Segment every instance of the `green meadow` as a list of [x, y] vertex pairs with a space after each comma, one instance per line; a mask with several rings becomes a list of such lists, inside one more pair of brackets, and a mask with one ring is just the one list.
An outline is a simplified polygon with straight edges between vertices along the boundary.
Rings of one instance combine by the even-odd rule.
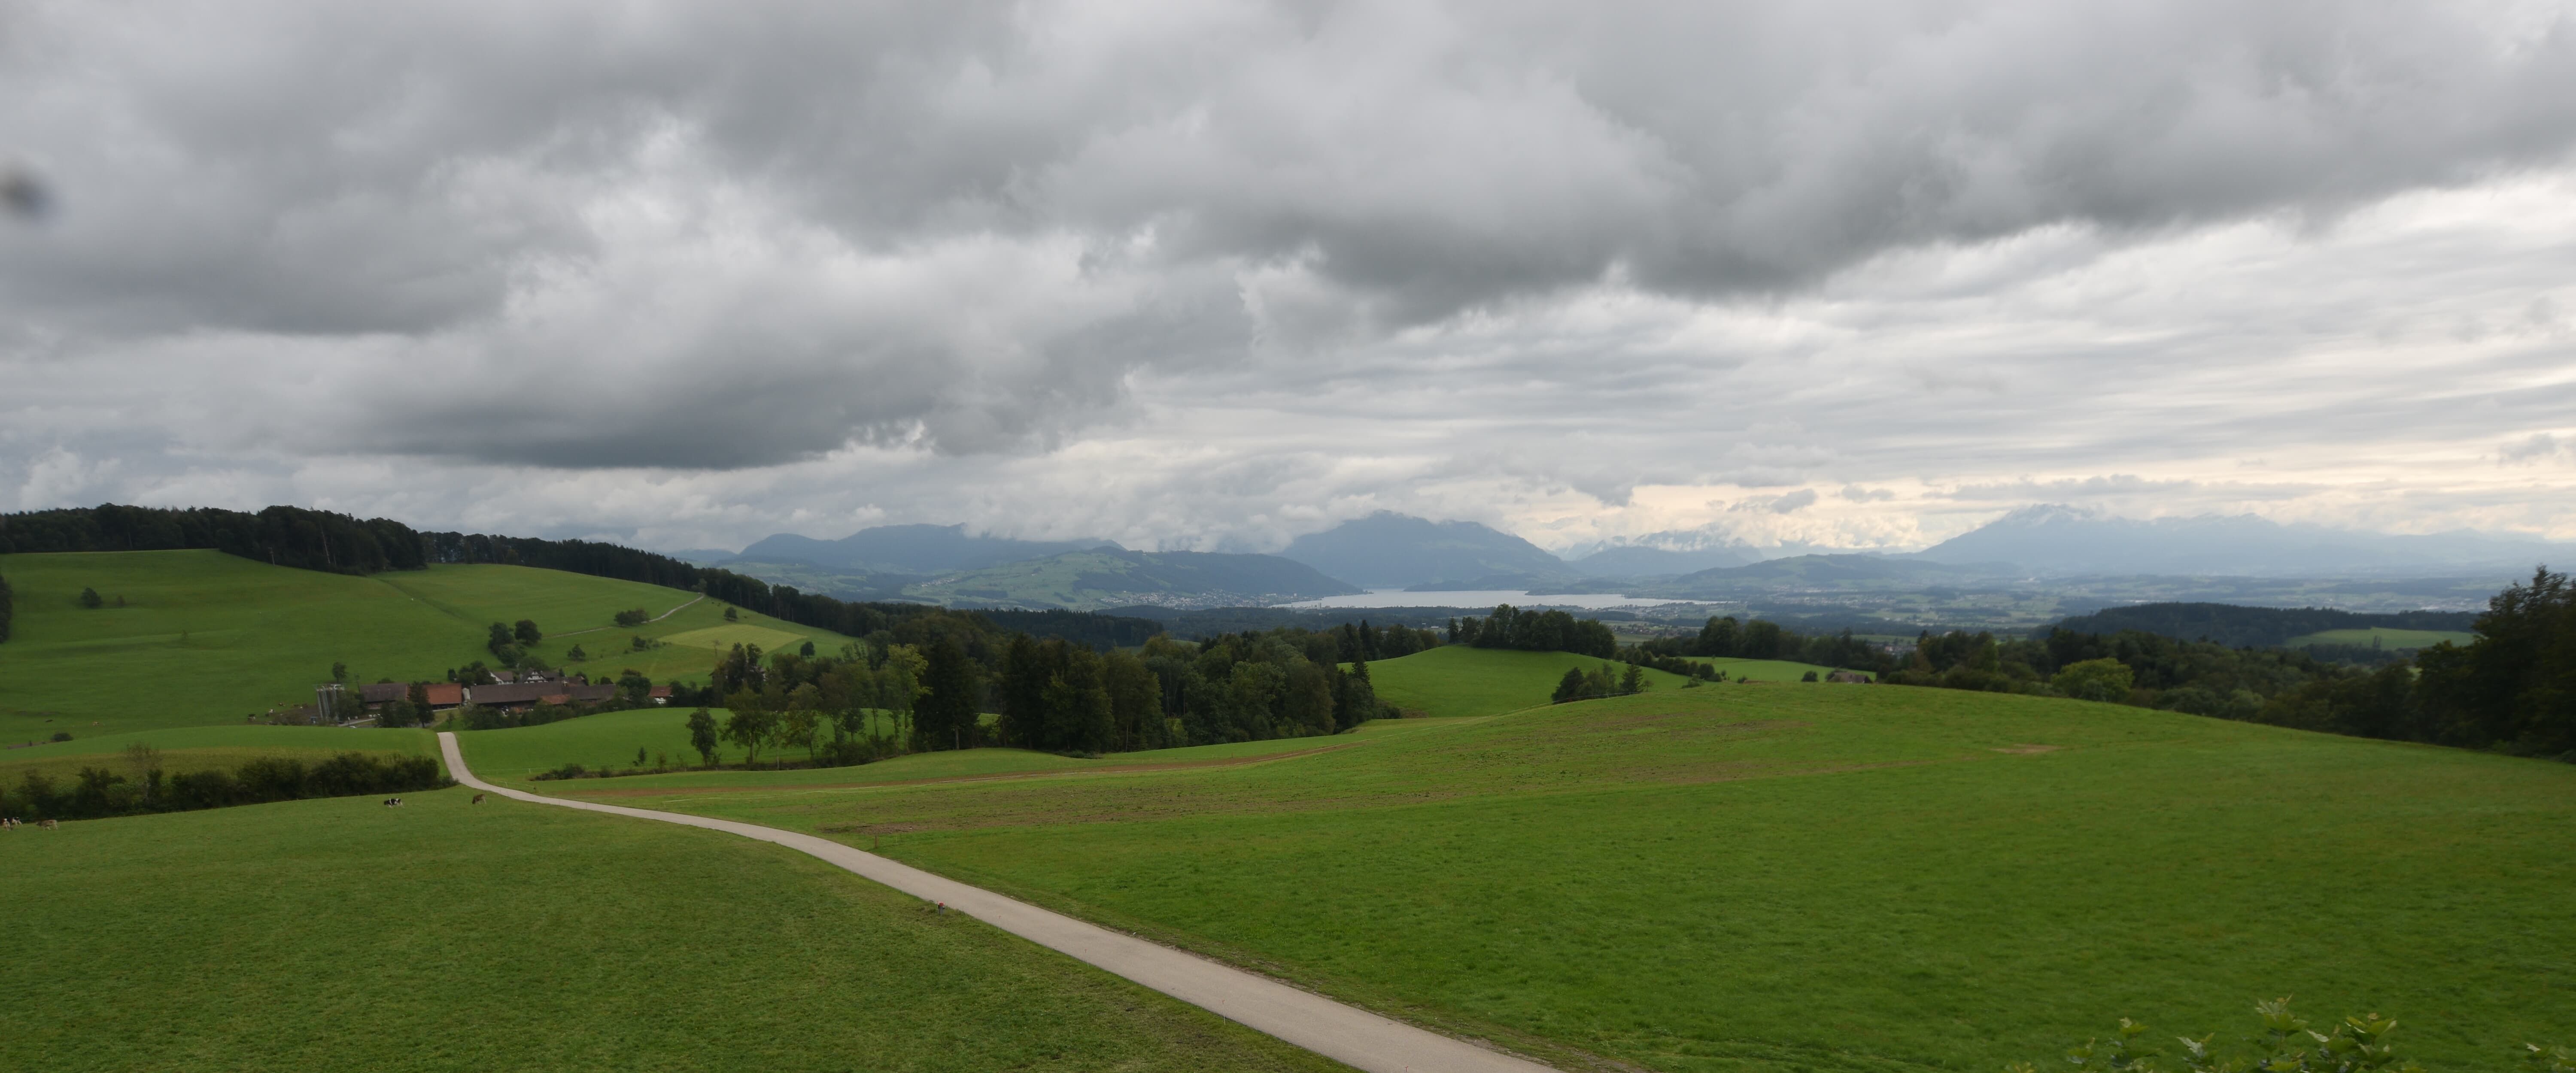
[[1813, 673], [1821, 678], [1833, 672], [1834, 668], [1792, 661], [1699, 657], [1689, 661], [1712, 666], [1732, 679], [1746, 679], [1757, 682], [1800, 682], [1806, 674]]
[[[1546, 704], [1567, 669], [1594, 670], [1607, 661], [1568, 653], [1488, 649], [1452, 645], [1436, 648], [1404, 657], [1372, 662], [1368, 665], [1372, 685], [1379, 698], [1409, 711], [1436, 717], [1483, 715]], [[1649, 691], [1678, 690], [1684, 680], [1678, 676], [1648, 669]], [[1625, 668], [1613, 662], [1614, 673]]]
[[[1381, 720], [1352, 733], [1326, 738], [1295, 738], [1142, 751], [1088, 759], [1015, 749], [995, 748], [915, 754], [853, 767], [808, 768], [779, 771], [747, 770], [688, 771], [620, 776], [605, 782], [532, 781], [529, 776], [576, 762], [590, 768], [628, 769], [639, 741], [659, 752], [657, 742], [674, 741], [686, 752], [685, 713], [662, 709], [610, 713], [535, 727], [458, 733], [459, 745], [476, 776], [546, 793], [664, 795], [711, 789], [870, 785], [1049, 774], [1127, 774], [1143, 769], [1237, 764], [1350, 747], [1389, 736], [1425, 732], [1451, 721], [1426, 719]], [[741, 748], [724, 745], [725, 762], [740, 763]]]
[[1325, 1070], [1342, 1068], [1215, 1017], [788, 850], [721, 834], [496, 799], [472, 806], [463, 789], [408, 795], [408, 807], [386, 810], [371, 799], [332, 799], [86, 822], [0, 834], [0, 902], [9, 906], [9, 956], [0, 959], [0, 990], [26, 1006], [0, 1035], [0, 1068], [36, 1070], [902, 1070]]
[[[2051, 1058], [2127, 1015], [2171, 1034], [2243, 1030], [2252, 1001], [2292, 994], [2315, 1020], [2372, 1009], [2399, 1017], [2404, 1048], [2436, 1070], [2501, 1068], [2523, 1040], [2576, 1042], [2576, 855], [2576, 767], [2057, 699], [1795, 681], [1816, 666], [1772, 661], [1710, 660], [1744, 682], [1695, 686], [1655, 671], [1640, 695], [1550, 706], [1557, 679], [1588, 656], [1449, 647], [1369, 665], [1380, 697], [1431, 717], [1377, 721], [1349, 734], [1076, 758], [998, 748], [911, 756], [850, 768], [662, 773], [537, 783], [528, 777], [570, 763], [607, 769], [693, 764], [682, 707], [645, 709], [458, 736], [477, 773], [547, 793], [714, 815], [815, 833], [1559, 1064], [1714, 1073], [1981, 1070]], [[19, 939], [0, 967], [0, 991], [44, 997], [46, 1014], [0, 1032], [0, 1068], [1085, 1069], [1330, 1068], [1314, 1058], [790, 852], [738, 838], [442, 792], [395, 811], [353, 798], [86, 822], [0, 835], [0, 891]], [[846, 639], [651, 587], [516, 567], [449, 567], [363, 579], [280, 569], [205, 552], [0, 557], [18, 597], [18, 638], [0, 646], [0, 742], [72, 731], [75, 740], [0, 751], [0, 779], [119, 762], [128, 743], [154, 744], [170, 769], [337, 749], [435, 754], [429, 732], [242, 725], [243, 711], [304, 699], [336, 658], [358, 679], [431, 677], [481, 657], [485, 623], [535, 618], [549, 663], [581, 644], [591, 671], [695, 679], [731, 643], [835, 648]], [[70, 598], [86, 584], [127, 605], [83, 611]], [[621, 630], [609, 616], [636, 606], [667, 618]]]
[[2295, 648], [2318, 644], [2369, 646], [2375, 642], [2387, 649], [2430, 647], [2445, 642], [2461, 645], [2471, 644], [2476, 635], [2465, 631], [2443, 631], [2384, 628], [2359, 628], [2324, 631], [2292, 638], [2285, 643], [2285, 647]]
[[[1756, 683], [1657, 692], [1346, 736], [1349, 747], [1249, 764], [918, 783], [669, 794], [638, 803], [817, 832], [1079, 915], [1284, 976], [1347, 1000], [1559, 1059], [1578, 1052], [1664, 1071], [1994, 1069], [2012, 1060], [2045, 1061], [2125, 1015], [2174, 1032], [2237, 1031], [2254, 1000], [2295, 994], [2311, 1016], [2378, 1010], [2406, 1019], [2405, 1044], [2433, 1068], [2495, 1068], [2525, 1039], [2565, 1038], [2576, 1014], [2576, 915], [2565, 910], [2576, 870], [2564, 837], [2576, 815], [2576, 766], [2315, 734], [2109, 705], [1913, 688]], [[609, 796], [621, 781], [547, 784], [556, 793]]]
[[[61, 730], [78, 738], [137, 730], [240, 723], [271, 708], [308, 703], [335, 661], [347, 664], [351, 682], [443, 680], [449, 670], [483, 658], [487, 624], [533, 618], [548, 635], [534, 652], [554, 665], [612, 677], [631, 667], [658, 681], [702, 680], [713, 659], [707, 642], [739, 630], [791, 644], [836, 648], [848, 638], [747, 612], [729, 624], [720, 605], [677, 590], [548, 570], [496, 565], [450, 566], [356, 577], [277, 567], [209, 551], [0, 555], [0, 572], [15, 590], [15, 636], [0, 646], [0, 743], [42, 740]], [[633, 630], [613, 626], [616, 611], [637, 608], [668, 617]], [[77, 601], [83, 587], [94, 587], [110, 605], [86, 610]], [[635, 636], [690, 639], [632, 650]], [[590, 655], [585, 663], [567, 659], [575, 645]]]

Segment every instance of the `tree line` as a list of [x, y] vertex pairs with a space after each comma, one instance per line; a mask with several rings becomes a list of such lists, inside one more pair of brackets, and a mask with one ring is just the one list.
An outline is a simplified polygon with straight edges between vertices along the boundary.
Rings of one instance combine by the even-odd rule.
[[911, 620], [914, 632], [878, 631], [829, 655], [812, 651], [763, 653], [756, 645], [736, 645], [711, 668], [708, 685], [687, 722], [699, 761], [712, 767], [726, 743], [743, 749], [746, 764], [780, 764], [799, 751], [805, 764], [834, 766], [864, 763], [902, 753], [1005, 746], [1080, 755], [1338, 733], [1396, 712], [1377, 698], [1368, 676], [1366, 655], [1438, 641], [1426, 631], [1392, 632], [1348, 624], [1332, 630], [1273, 629], [1186, 642], [1157, 633], [1136, 650], [1100, 650], [1066, 640], [998, 630], [987, 621], [956, 617], [987, 632], [930, 630], [926, 619]]
[[2188, 641], [2132, 629], [2105, 636], [2057, 628], [2035, 639], [1999, 639], [1988, 633], [1923, 634], [1905, 664], [1883, 678], [1888, 683], [2073, 697], [2343, 734], [2576, 760], [2576, 592], [2565, 575], [2541, 568], [2528, 581], [2507, 587], [2471, 625], [2475, 637], [2467, 646], [2444, 642], [2373, 670], [2318, 658], [2310, 650], [2235, 648], [2213, 641]]
[[2473, 612], [2411, 611], [2388, 613], [2365, 613], [2323, 608], [2272, 608], [2210, 603], [2167, 602], [2113, 608], [2060, 621], [2057, 625], [2072, 632], [2110, 635], [2131, 630], [2214, 642], [2231, 647], [2279, 647], [2298, 637], [2334, 630], [2378, 628], [2435, 631], [2464, 631], [2470, 629], [2477, 615]]
[[10, 639], [14, 609], [13, 594], [4, 576], [0, 578], [0, 643], [4, 643]]
[[271, 506], [255, 514], [211, 508], [165, 509], [108, 504], [92, 508], [71, 508], [0, 515], [0, 554], [61, 552], [208, 549], [276, 565], [347, 574], [363, 574], [423, 567], [425, 546], [416, 531], [389, 519], [360, 520], [346, 515], [287, 506]]
[[1542, 651], [1562, 651], [1608, 659], [1616, 656], [1619, 645], [1611, 629], [1597, 620], [1577, 618], [1560, 608], [1541, 611], [1521, 610], [1506, 604], [1497, 606], [1489, 616], [1451, 619], [1446, 630], [1448, 641], [1474, 647]]
[[231, 770], [213, 769], [164, 773], [157, 748], [130, 746], [122, 758], [126, 773], [114, 771], [117, 761], [82, 767], [67, 786], [40, 773], [29, 771], [16, 788], [0, 787], [0, 815], [28, 819], [80, 819], [193, 810], [312, 798], [404, 793], [453, 785], [430, 757], [344, 752], [311, 764], [292, 757], [256, 757]]

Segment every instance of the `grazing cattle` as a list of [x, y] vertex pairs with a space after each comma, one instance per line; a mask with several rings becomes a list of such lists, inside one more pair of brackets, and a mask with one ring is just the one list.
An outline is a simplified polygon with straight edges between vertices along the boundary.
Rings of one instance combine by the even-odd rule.
[[405, 803], [401, 797], [394, 797], [383, 800], [383, 805], [388, 808], [401, 806]]
[[477, 805], [483, 802], [486, 794], [478, 793], [473, 796], [470, 803]]
[[41, 829], [50, 830], [58, 830], [58, 822], [53, 819], [45, 819], [40, 821], [39, 825]]

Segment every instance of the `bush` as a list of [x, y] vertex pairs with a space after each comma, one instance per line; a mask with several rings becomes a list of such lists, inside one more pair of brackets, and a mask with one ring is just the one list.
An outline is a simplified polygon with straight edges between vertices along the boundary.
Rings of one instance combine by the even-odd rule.
[[73, 736], [67, 731], [58, 731], [51, 735], [49, 740], [53, 742], [65, 742], [73, 740]]
[[642, 625], [651, 619], [648, 612], [642, 609], [634, 609], [616, 612], [612, 620], [616, 626], [629, 628]]
[[[2423, 1066], [2399, 1056], [2389, 1038], [2398, 1023], [2376, 1013], [2348, 1016], [2321, 1033], [2288, 1009], [2289, 998], [2254, 1005], [2263, 1025], [2262, 1033], [2244, 1041], [2249, 1047], [2234, 1057], [2221, 1057], [2214, 1034], [2176, 1038], [2182, 1052], [2171, 1065], [2157, 1046], [2145, 1039], [2149, 1027], [2122, 1017], [2113, 1037], [2091, 1040], [2066, 1052], [2063, 1063], [2052, 1063], [2048, 1068], [2082, 1071], [2118, 1070], [2133, 1073], [2365, 1073], [2423, 1073]], [[2576, 1051], [2526, 1043], [2521, 1057], [2531, 1073], [2576, 1073]], [[2024, 1061], [2006, 1067], [2006, 1073], [2038, 1073], [2040, 1066]]]

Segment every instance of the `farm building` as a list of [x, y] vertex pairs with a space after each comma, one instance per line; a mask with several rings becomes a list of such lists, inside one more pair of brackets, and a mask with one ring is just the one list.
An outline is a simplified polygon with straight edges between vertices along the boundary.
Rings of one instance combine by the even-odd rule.
[[[371, 683], [361, 687], [361, 696], [366, 709], [375, 710], [387, 703], [406, 699], [411, 683]], [[463, 687], [455, 683], [435, 682], [424, 684], [430, 709], [443, 711], [463, 704]]]
[[618, 692], [614, 684], [574, 684], [538, 681], [468, 687], [465, 691], [467, 702], [486, 708], [515, 709], [529, 707], [541, 702], [557, 704], [576, 703], [596, 703], [613, 698]]

